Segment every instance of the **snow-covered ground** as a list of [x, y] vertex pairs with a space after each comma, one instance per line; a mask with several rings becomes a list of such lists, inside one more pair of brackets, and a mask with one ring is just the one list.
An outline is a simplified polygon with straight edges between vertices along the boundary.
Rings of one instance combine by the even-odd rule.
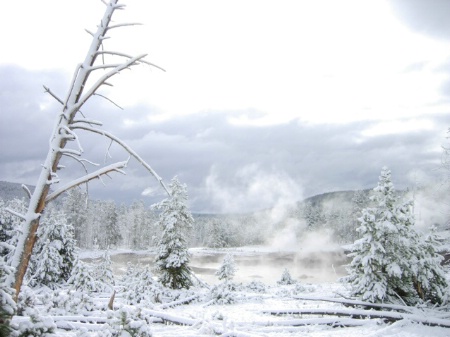
[[[337, 281], [343, 269], [338, 265], [331, 266], [337, 259], [330, 259], [330, 255], [324, 255], [329, 264], [321, 261], [320, 270], [327, 269], [331, 270], [327, 279], [316, 277], [314, 273], [314, 259], [309, 269], [302, 265], [302, 272], [291, 273], [296, 284], [284, 285], [277, 284], [284, 268], [295, 270], [294, 266], [302, 261], [302, 256], [292, 252], [281, 252], [265, 247], [243, 247], [245, 248], [216, 250], [199, 248], [191, 249], [192, 263], [198, 277], [209, 284], [209, 288], [199, 286], [180, 298], [192, 296], [197, 297], [189, 303], [168, 306], [163, 303], [140, 305], [140, 311], [147, 319], [152, 316], [154, 322], [149, 325], [154, 336], [234, 336], [238, 337], [259, 336], [304, 336], [319, 337], [334, 336], [357, 337], [364, 336], [418, 337], [428, 336], [439, 337], [450, 336], [450, 329], [437, 326], [428, 326], [412, 322], [405, 313], [405, 318], [392, 323], [386, 323], [379, 319], [355, 319], [336, 316], [322, 315], [296, 314], [291, 312], [306, 309], [352, 310], [340, 304], [316, 299], [338, 299], [347, 294], [347, 289]], [[211, 301], [211, 290], [218, 281], [213, 272], [217, 269], [226, 253], [232, 254], [235, 258], [238, 269], [234, 280], [235, 286], [233, 292], [234, 304], [218, 304]], [[138, 252], [116, 250], [111, 252], [115, 272], [122, 275], [127, 262], [151, 263], [153, 256], [152, 251]], [[81, 327], [70, 331], [59, 329], [60, 336], [107, 336], [90, 328], [88, 323], [78, 323]], [[416, 311], [414, 317], [441, 318], [450, 317], [447, 312], [431, 311], [424, 312]], [[81, 257], [86, 260], [100, 257], [102, 252], [82, 252]], [[119, 286], [114, 306], [118, 308], [125, 305]], [[326, 321], [348, 323], [346, 327], [336, 327], [331, 324], [320, 324]], [[108, 299], [106, 294], [97, 299], [99, 306], [105, 307]], [[286, 311], [292, 314], [272, 315], [269, 311]], [[90, 315], [106, 317], [107, 313], [95, 311]], [[81, 330], [83, 326], [88, 330], [82, 335]], [[269, 264], [263, 265], [266, 260], [271, 260]], [[302, 278], [302, 273], [311, 277]], [[185, 324], [172, 324], [179, 321]]]

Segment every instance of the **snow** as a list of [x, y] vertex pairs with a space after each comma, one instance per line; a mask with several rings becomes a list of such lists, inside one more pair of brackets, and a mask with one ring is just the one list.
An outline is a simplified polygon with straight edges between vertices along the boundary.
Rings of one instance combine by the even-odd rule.
[[[315, 312], [320, 313], [325, 310], [346, 313], [363, 313], [361, 309], [351, 309], [333, 301], [348, 295], [348, 290], [343, 284], [336, 282], [324, 282], [310, 283], [302, 282], [297, 280], [292, 284], [286, 285], [260, 281], [232, 283], [234, 303], [228, 304], [220, 304], [210, 300], [211, 289], [199, 286], [184, 292], [180, 291], [177, 299], [168, 303], [150, 303], [131, 305], [125, 303], [124, 285], [115, 286], [117, 293], [114, 305], [115, 311], [105, 309], [110, 294], [102, 293], [92, 294], [93, 310], [88, 312], [84, 310], [83, 315], [70, 313], [54, 316], [53, 320], [56, 327], [56, 336], [67, 337], [96, 337], [105, 335], [105, 328], [117, 323], [121, 312], [125, 312], [136, 320], [134, 324], [151, 332], [154, 337], [191, 336], [227, 336], [244, 337], [253, 336], [282, 337], [286, 336], [337, 337], [375, 336], [406, 337], [427, 336], [442, 337], [450, 335], [450, 329], [437, 326], [428, 326], [412, 322], [411, 318], [423, 318], [450, 323], [447, 312], [428, 311], [424, 313], [417, 309], [407, 313], [398, 315], [401, 319], [393, 323], [385, 323], [380, 318], [368, 319], [359, 319], [351, 317], [310, 314]], [[236, 249], [216, 250], [193, 249], [190, 253], [204, 253], [222, 255], [230, 254], [235, 257], [252, 255], [255, 259], [263, 257], [271, 252], [270, 247], [245, 247]], [[104, 252], [85, 251], [80, 254], [83, 258], [101, 257]], [[110, 251], [114, 265], [114, 256], [125, 252], [120, 250]], [[136, 252], [138, 257], [144, 258], [151, 252]], [[13, 322], [24, 322], [25, 318], [15, 316]], [[335, 322], [339, 325], [350, 325], [351, 327], [331, 326]], [[270, 311], [278, 311], [281, 315], [270, 315]], [[306, 310], [310, 313], [301, 315], [295, 313]], [[384, 308], [373, 313], [380, 313], [389, 309]], [[278, 281], [281, 277], [281, 273], [274, 276]], [[236, 272], [237, 277], [241, 271], [240, 267]], [[52, 318], [44, 315], [43, 319]]]

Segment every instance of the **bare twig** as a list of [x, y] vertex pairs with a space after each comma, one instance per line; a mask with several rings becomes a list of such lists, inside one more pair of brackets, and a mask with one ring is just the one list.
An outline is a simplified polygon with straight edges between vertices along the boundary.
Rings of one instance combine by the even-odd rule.
[[169, 196], [171, 195], [168, 189], [165, 185], [162, 179], [140, 156], [120, 139], [108, 132], [90, 127], [82, 125], [74, 125], [72, 129], [79, 129], [99, 134], [109, 138], [121, 146], [132, 156], [146, 168], [159, 182]]
[[127, 161], [122, 162], [118, 162], [102, 168], [96, 171], [91, 173], [72, 181], [53, 192], [46, 197], [46, 202], [50, 202], [61, 194], [74, 187], [87, 182], [94, 179], [99, 179], [102, 175], [106, 175], [110, 172], [116, 172], [124, 174], [126, 173], [121, 170], [127, 166]]
[[29, 199], [30, 199], [32, 195], [31, 192], [25, 184], [22, 184], [21, 186], [26, 193]]

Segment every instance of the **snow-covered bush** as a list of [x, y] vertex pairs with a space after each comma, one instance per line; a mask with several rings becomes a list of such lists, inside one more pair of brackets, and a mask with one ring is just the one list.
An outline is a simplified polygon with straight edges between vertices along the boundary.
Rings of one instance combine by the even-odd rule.
[[227, 304], [232, 304], [236, 302], [237, 300], [236, 292], [236, 288], [234, 284], [227, 282], [223, 282], [212, 287], [210, 291], [211, 301], [216, 304], [222, 305]]
[[265, 284], [263, 282], [259, 281], [252, 281], [247, 285], [246, 289], [252, 292], [261, 293], [265, 293], [267, 292], [267, 288]]
[[150, 322], [146, 320], [140, 309], [136, 307], [125, 306], [115, 311], [108, 311], [108, 317], [107, 322], [98, 337], [152, 337], [152, 332], [150, 328]]
[[282, 275], [280, 280], [278, 281], [277, 282], [278, 285], [291, 285], [296, 283], [297, 282], [293, 279], [292, 278], [290, 273], [288, 269], [286, 268], [285, 268]]
[[29, 317], [29, 320], [21, 320], [17, 323], [13, 322], [11, 325], [11, 337], [40, 337], [57, 336], [54, 334], [56, 326], [51, 316], [42, 316], [39, 311], [33, 308], [27, 308], [24, 313], [24, 315]]
[[160, 298], [168, 293], [163, 288], [153, 277], [152, 273], [148, 267], [134, 266], [129, 263], [127, 271], [122, 280], [124, 291], [123, 297], [129, 305], [143, 304], [150, 306], [154, 303], [159, 303], [163, 300]]
[[65, 315], [69, 313], [72, 314], [88, 314], [95, 310], [105, 310], [105, 305], [101, 302], [95, 300], [91, 293], [86, 293], [82, 291], [72, 289], [59, 289], [52, 292], [46, 292], [40, 297], [44, 306], [46, 312], [51, 315]]
[[233, 256], [231, 254], [227, 254], [224, 258], [222, 263], [219, 269], [215, 274], [218, 278], [220, 280], [227, 281], [231, 281], [233, 278], [237, 270]]
[[378, 185], [374, 190], [373, 200], [376, 207], [364, 209], [362, 217], [360, 218], [361, 224], [358, 229], [362, 238], [354, 242], [349, 255], [353, 259], [348, 267], [349, 275], [342, 280], [350, 284], [352, 295], [371, 302], [393, 302], [400, 299], [408, 304], [415, 304], [422, 301], [431, 301], [435, 303], [442, 303], [447, 286], [445, 276], [440, 263], [441, 259], [436, 252], [436, 240], [432, 239], [424, 240], [414, 228], [414, 221], [411, 202], [401, 202], [396, 195], [391, 179], [391, 173], [387, 168], [383, 168]]
[[158, 251], [156, 259], [156, 263], [160, 277], [160, 281], [163, 285], [173, 289], [189, 288], [193, 284], [191, 278], [191, 271], [189, 267], [190, 256], [188, 250], [186, 239], [194, 221], [192, 216], [186, 205], [187, 199], [187, 188], [185, 184], [181, 184], [175, 176], [169, 185], [171, 193], [171, 197], [165, 199], [153, 207], [161, 211], [158, 222], [158, 224], [162, 229], [162, 235], [158, 244]]

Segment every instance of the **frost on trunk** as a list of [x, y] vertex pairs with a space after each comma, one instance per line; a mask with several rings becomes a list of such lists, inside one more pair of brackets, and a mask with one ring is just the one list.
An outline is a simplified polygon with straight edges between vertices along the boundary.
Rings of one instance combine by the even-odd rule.
[[[145, 161], [135, 152], [119, 139], [113, 135], [99, 128], [102, 124], [97, 121], [88, 119], [82, 114], [78, 115], [85, 103], [104, 85], [110, 85], [107, 81], [112, 77], [124, 70], [143, 63], [152, 65], [143, 59], [146, 55], [131, 56], [120, 52], [109, 51], [103, 47], [103, 40], [108, 38], [108, 33], [113, 29], [132, 24], [122, 24], [110, 25], [111, 19], [115, 10], [123, 9], [125, 5], [119, 5], [117, 0], [111, 0], [106, 6], [104, 15], [95, 33], [88, 32], [92, 35], [92, 42], [83, 62], [77, 66], [65, 98], [58, 98], [50, 89], [45, 88], [47, 92], [57, 100], [62, 106], [57, 118], [50, 140], [48, 153], [41, 170], [34, 193], [30, 197], [29, 207], [25, 214], [20, 215], [22, 219], [21, 232], [11, 264], [15, 271], [8, 279], [9, 284], [15, 288], [17, 298], [24, 278], [36, 239], [36, 233], [39, 226], [41, 215], [45, 208], [47, 203], [71, 188], [112, 172], [119, 172], [123, 173], [122, 169], [126, 167], [127, 161], [118, 162], [89, 173], [86, 164], [93, 164], [82, 157], [83, 149], [76, 131], [80, 129], [104, 136], [123, 147], [128, 153], [142, 164], [161, 184], [163, 188], [167, 191], [161, 179]], [[54, 184], [59, 183], [58, 170], [63, 169], [59, 162], [63, 156], [74, 159], [85, 168], [86, 174], [81, 177], [59, 187]], [[105, 63], [105, 57], [112, 56], [122, 58], [122, 63]], [[76, 144], [72, 147], [66, 147], [69, 143]], [[88, 86], [88, 79], [92, 85]]]

